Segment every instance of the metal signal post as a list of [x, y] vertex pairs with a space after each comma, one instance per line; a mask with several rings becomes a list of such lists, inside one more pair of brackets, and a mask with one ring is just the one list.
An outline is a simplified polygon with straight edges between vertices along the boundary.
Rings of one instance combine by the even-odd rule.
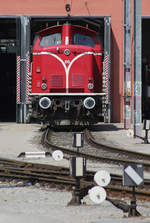
[[[73, 193], [73, 197], [69, 204], [76, 205], [80, 205], [81, 203], [81, 198], [80, 183], [80, 179], [85, 176], [86, 172], [86, 159], [83, 157], [78, 156], [76, 157], [71, 157], [70, 174], [72, 176], [76, 179], [75, 189]], [[79, 152], [79, 148], [83, 147], [84, 143], [84, 134], [82, 133], [74, 133], [73, 147], [76, 147], [78, 152]]]

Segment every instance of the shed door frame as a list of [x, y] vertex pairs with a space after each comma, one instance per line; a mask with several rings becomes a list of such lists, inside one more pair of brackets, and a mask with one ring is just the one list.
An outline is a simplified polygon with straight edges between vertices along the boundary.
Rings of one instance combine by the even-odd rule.
[[106, 110], [105, 117], [104, 117], [106, 122], [110, 123], [112, 118], [112, 111], [111, 94], [111, 90], [110, 86], [111, 78], [110, 72], [111, 62], [110, 58], [111, 58], [111, 25], [111, 18], [110, 16], [106, 16], [104, 19], [104, 67], [103, 72], [104, 72], [105, 94], [106, 92], [105, 98]]

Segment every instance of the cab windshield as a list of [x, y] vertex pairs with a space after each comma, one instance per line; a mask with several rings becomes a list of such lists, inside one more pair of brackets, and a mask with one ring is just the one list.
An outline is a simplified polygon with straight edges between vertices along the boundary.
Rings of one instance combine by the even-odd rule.
[[41, 38], [40, 45], [41, 47], [45, 47], [55, 45], [60, 45], [62, 41], [62, 37], [61, 33], [56, 33], [54, 34], [50, 34], [46, 36], [44, 36]]
[[78, 33], [74, 33], [73, 40], [74, 44], [77, 45], [81, 45], [93, 47], [95, 46], [95, 44], [94, 40], [91, 36], [83, 34]]

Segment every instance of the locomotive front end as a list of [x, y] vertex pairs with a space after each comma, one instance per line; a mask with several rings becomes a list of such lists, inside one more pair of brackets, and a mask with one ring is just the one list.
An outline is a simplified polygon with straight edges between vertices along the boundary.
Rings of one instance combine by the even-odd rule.
[[48, 122], [51, 125], [61, 124], [61, 122], [65, 120], [69, 121], [71, 125], [77, 123], [96, 123], [102, 112], [102, 101], [100, 95], [102, 91], [102, 50], [96, 36], [95, 32], [84, 27], [65, 24], [66, 25], [52, 27], [38, 33], [33, 49], [32, 96], [33, 114], [44, 122]]

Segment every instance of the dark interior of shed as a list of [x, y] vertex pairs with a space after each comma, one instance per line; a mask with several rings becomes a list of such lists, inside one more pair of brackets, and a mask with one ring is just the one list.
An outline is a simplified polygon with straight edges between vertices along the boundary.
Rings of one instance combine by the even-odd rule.
[[150, 119], [150, 18], [146, 18], [142, 20], [142, 115], [144, 119]]
[[0, 28], [1, 26], [0, 33], [0, 65], [1, 63], [0, 70], [0, 120], [1, 122], [5, 122], [16, 121], [16, 24], [15, 19], [1, 19], [0, 22]]
[[68, 23], [74, 25], [78, 25], [82, 26], [87, 27], [99, 33], [100, 36], [102, 36], [101, 40], [102, 39], [103, 41], [104, 35], [104, 18], [94, 17], [96, 18], [85, 17], [81, 17], [75, 16], [77, 17], [73, 17], [67, 16], [69, 17], [64, 16], [66, 17], [32, 17], [31, 22], [31, 42], [32, 42], [36, 33], [46, 28], [57, 25], [62, 25], [66, 23]]

